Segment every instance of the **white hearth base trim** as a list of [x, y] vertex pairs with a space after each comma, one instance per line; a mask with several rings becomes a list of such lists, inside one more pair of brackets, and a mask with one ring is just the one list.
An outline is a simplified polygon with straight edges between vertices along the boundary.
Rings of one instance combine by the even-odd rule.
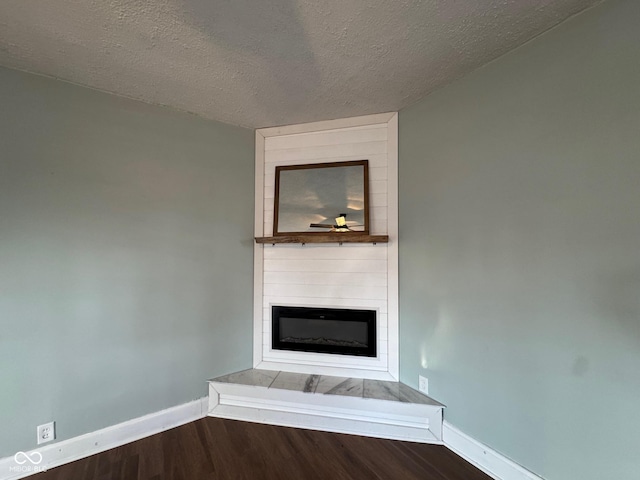
[[29, 461], [22, 465], [15, 464], [14, 457], [0, 458], [0, 480], [13, 480], [26, 477], [47, 469], [53, 468], [159, 433], [205, 417], [207, 412], [208, 398], [204, 397], [194, 401], [136, 418], [92, 432], [48, 445], [28, 452], [30, 454], [37, 452], [42, 455], [42, 462], [37, 466], [43, 470], [36, 471], [16, 471], [16, 467], [31, 467]]
[[209, 399], [209, 416], [283, 426], [424, 443], [442, 444], [442, 408], [436, 406], [332, 395], [327, 395], [226, 383], [210, 382]]
[[497, 480], [543, 480], [542, 478], [528, 470], [487, 446], [467, 435], [444, 420], [443, 427], [444, 445], [458, 455], [491, 477]]

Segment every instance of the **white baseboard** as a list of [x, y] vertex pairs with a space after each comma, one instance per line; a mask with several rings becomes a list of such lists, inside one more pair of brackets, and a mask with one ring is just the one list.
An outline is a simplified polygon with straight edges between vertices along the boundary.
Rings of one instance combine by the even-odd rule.
[[[50, 444], [25, 453], [31, 456], [39, 453], [43, 459], [36, 467], [28, 461], [21, 465], [17, 464], [13, 456], [0, 459], [0, 480], [16, 480], [120, 446], [202, 418], [207, 415], [209, 408], [209, 396], [188, 403], [143, 416], [93, 432], [66, 440]], [[445, 446], [496, 480], [543, 480], [543, 479], [444, 421], [442, 425], [443, 442]], [[261, 415], [256, 415], [256, 410], [252, 408], [240, 408], [227, 412], [219, 411], [211, 415], [242, 420], [332, 431], [431, 443], [442, 443], [438, 440], [437, 429], [435, 438], [430, 436], [416, 435], [416, 430], [410, 433], [399, 430], [397, 424], [390, 429], [388, 424], [382, 429], [368, 427], [365, 431], [348, 424], [343, 417], [341, 425], [326, 426], [327, 417], [320, 423], [307, 419], [303, 422], [298, 414], [295, 418], [282, 418], [282, 412], [274, 412], [274, 419], [267, 415], [262, 404]], [[219, 404], [214, 400], [214, 408]]]
[[327, 395], [226, 383], [210, 382], [209, 399], [209, 416], [274, 425], [408, 441], [427, 443], [442, 444], [442, 406], [418, 404], [332, 395]]
[[25, 462], [19, 465], [12, 456], [0, 460], [0, 480], [13, 480], [21, 478], [93, 455], [161, 432], [190, 422], [205, 417], [208, 409], [208, 396], [194, 401], [140, 417], [115, 425], [66, 440], [50, 444], [26, 453], [33, 458], [42, 460], [36, 466], [22, 456], [18, 460]]
[[443, 421], [443, 438], [445, 446], [469, 462], [488, 475], [497, 480], [543, 480], [542, 478], [533, 473], [492, 449], [469, 436], [447, 422]]

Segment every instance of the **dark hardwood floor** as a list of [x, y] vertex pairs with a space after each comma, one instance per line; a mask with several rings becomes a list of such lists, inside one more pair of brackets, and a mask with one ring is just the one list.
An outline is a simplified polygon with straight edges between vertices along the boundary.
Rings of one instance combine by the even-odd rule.
[[41, 473], [32, 478], [39, 480], [170, 480], [230, 479], [263, 480], [325, 480], [417, 479], [424, 480], [492, 480], [443, 446], [429, 445], [265, 425], [207, 417], [180, 427]]

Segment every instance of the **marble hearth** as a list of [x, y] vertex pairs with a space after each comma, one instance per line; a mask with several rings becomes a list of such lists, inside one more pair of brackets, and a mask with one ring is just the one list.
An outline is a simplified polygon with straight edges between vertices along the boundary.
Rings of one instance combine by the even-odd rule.
[[442, 443], [442, 416], [444, 405], [402, 383], [367, 379], [305, 374], [270, 370], [249, 369], [209, 380], [209, 416], [336, 432], [429, 443]]

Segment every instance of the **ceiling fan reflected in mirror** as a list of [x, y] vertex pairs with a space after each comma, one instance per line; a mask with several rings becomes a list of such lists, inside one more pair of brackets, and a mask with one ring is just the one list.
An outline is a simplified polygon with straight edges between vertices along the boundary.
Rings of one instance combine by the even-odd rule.
[[352, 231], [350, 227], [361, 227], [365, 225], [350, 222], [349, 224], [346, 219], [347, 213], [340, 213], [338, 217], [335, 218], [335, 224], [311, 223], [309, 228], [323, 228], [328, 229], [332, 232], [348, 232]]

